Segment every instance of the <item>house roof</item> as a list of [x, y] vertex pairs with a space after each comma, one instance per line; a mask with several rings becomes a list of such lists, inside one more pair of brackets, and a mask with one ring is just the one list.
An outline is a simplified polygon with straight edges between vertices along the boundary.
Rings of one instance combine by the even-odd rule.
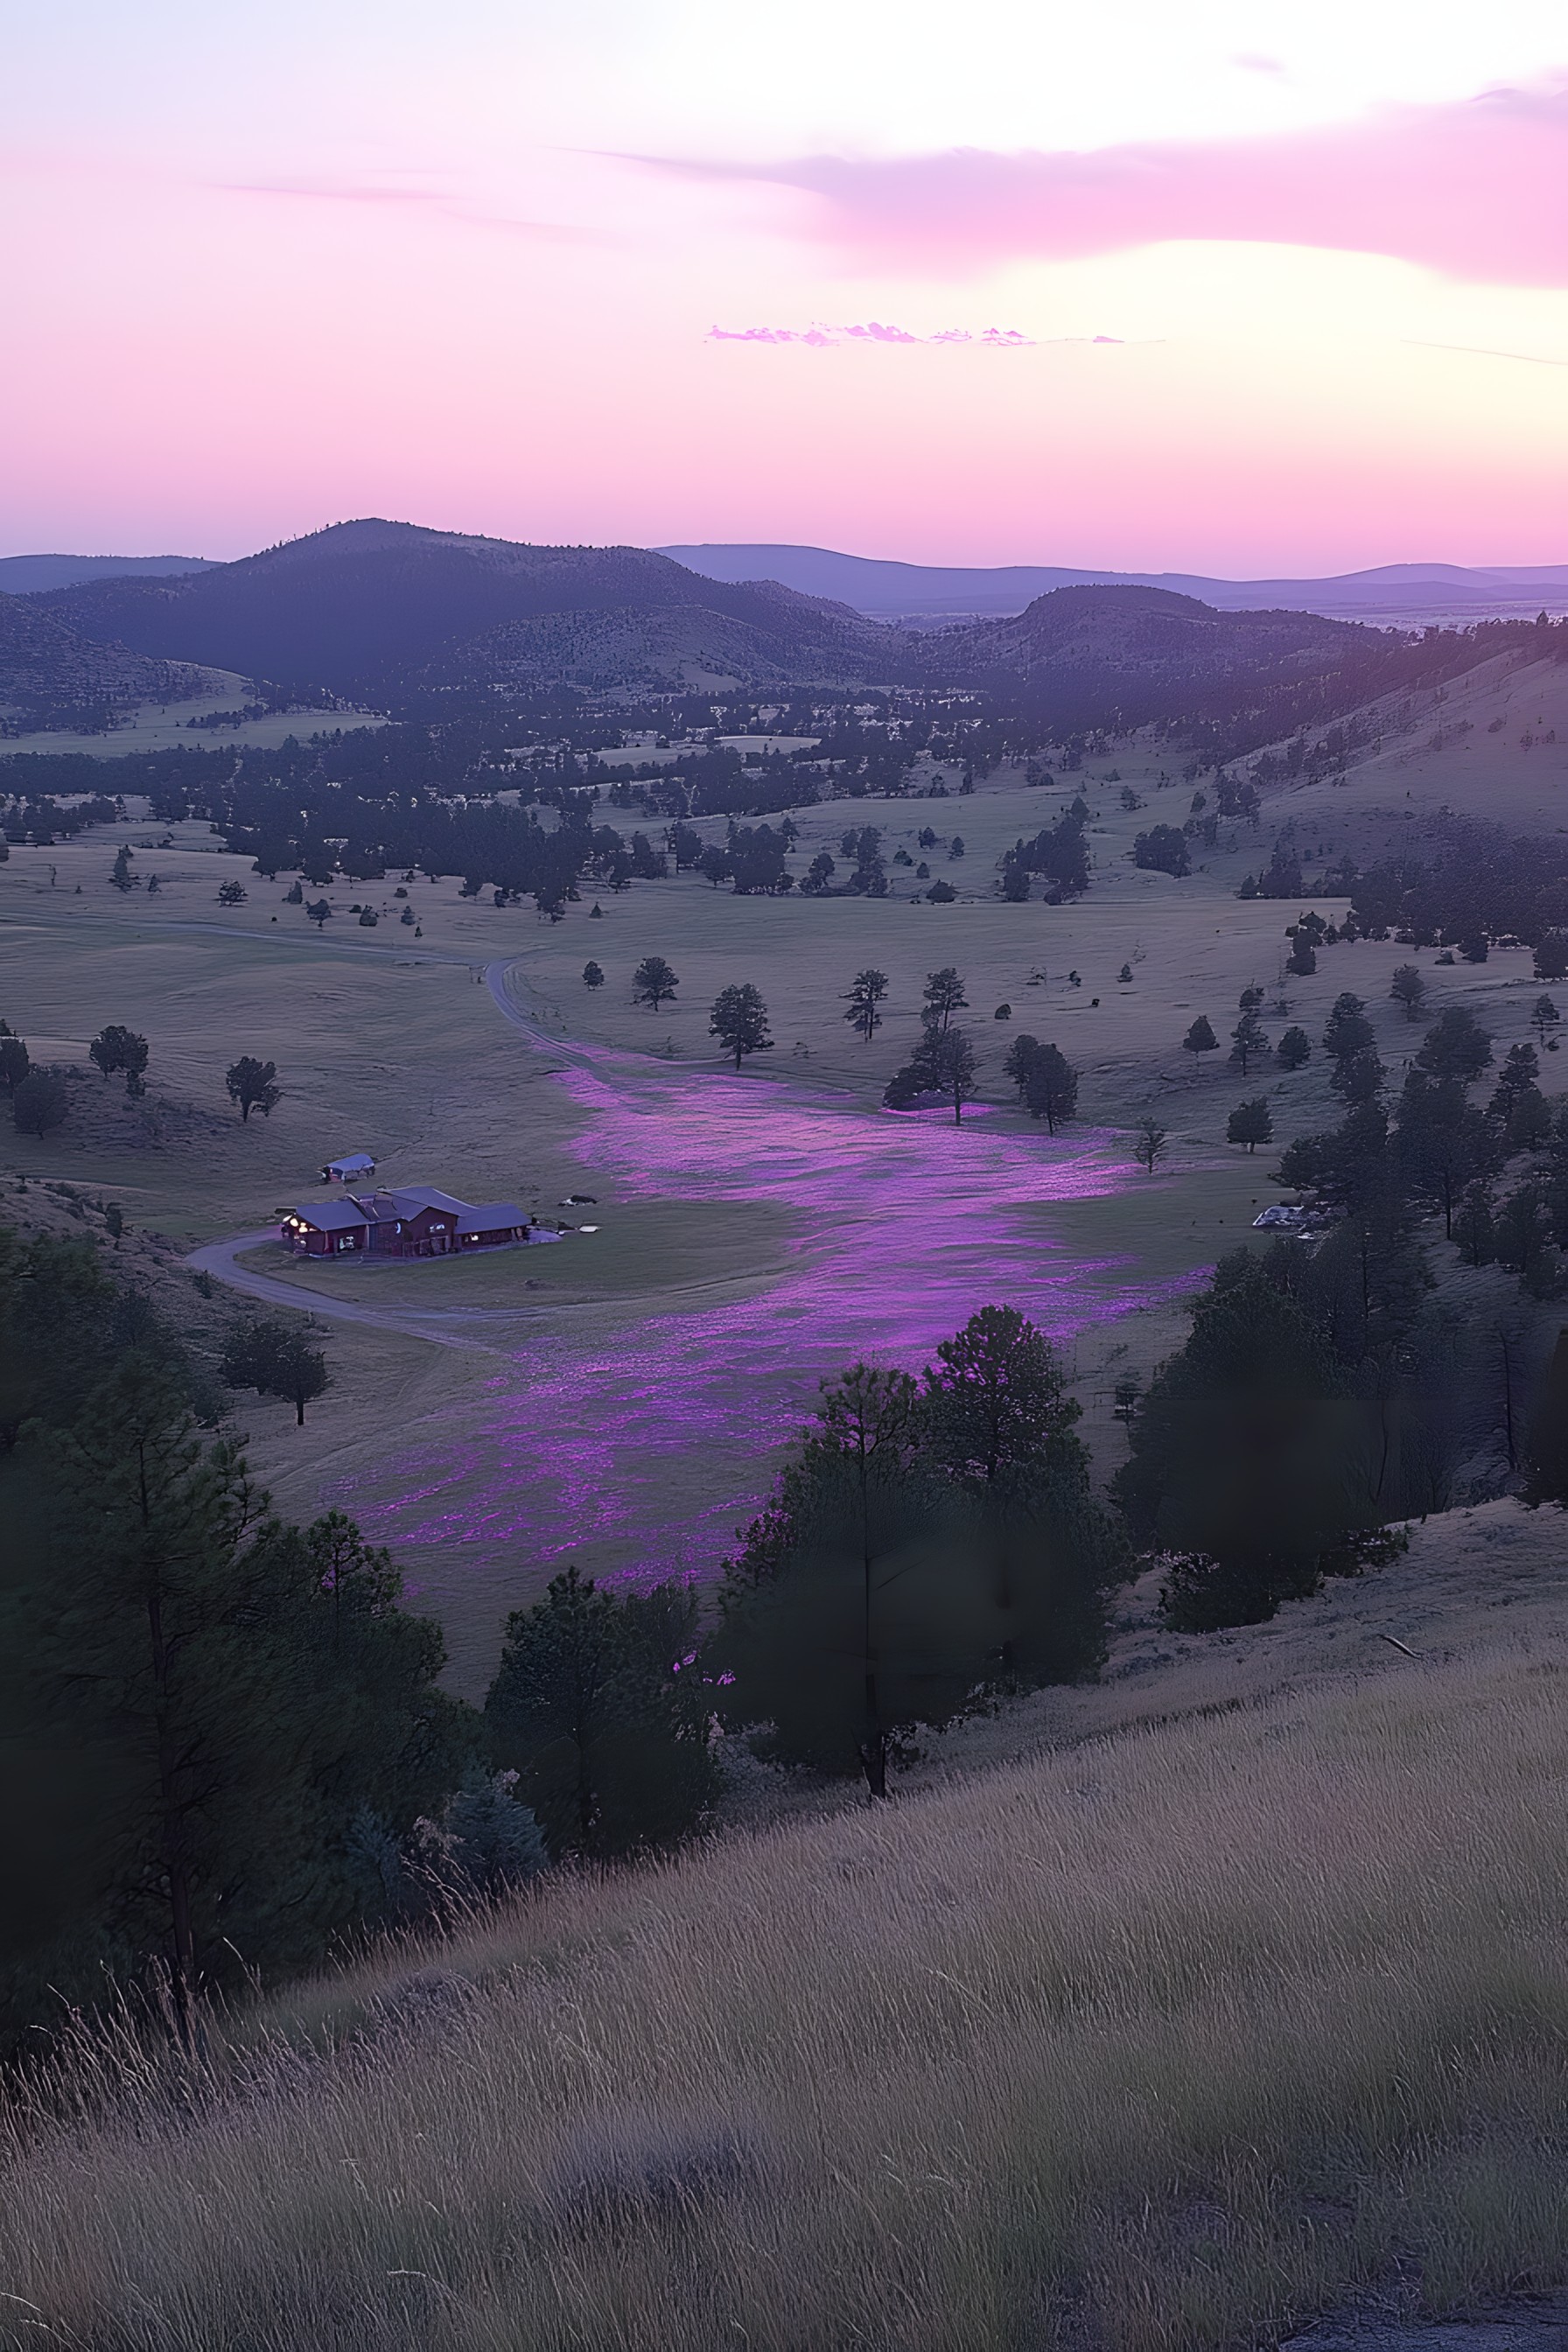
[[375, 1223], [412, 1222], [429, 1211], [456, 1217], [466, 1206], [428, 1188], [384, 1189], [354, 1196], [369, 1221]]
[[528, 1221], [519, 1207], [511, 1202], [494, 1202], [466, 1208], [458, 1220], [458, 1231], [462, 1234], [477, 1231], [493, 1231], [524, 1225]]
[[353, 1201], [337, 1200], [322, 1202], [302, 1204], [296, 1207], [292, 1213], [297, 1220], [319, 1231], [338, 1231], [364, 1226], [369, 1221], [358, 1203]]
[[471, 1206], [435, 1187], [416, 1186], [301, 1205], [292, 1214], [302, 1223], [321, 1232], [342, 1231], [398, 1222], [412, 1222], [426, 1212], [453, 1218], [459, 1233], [489, 1232], [524, 1226], [529, 1220], [515, 1202], [500, 1202]]
[[[460, 1215], [468, 1213], [468, 1204], [435, 1187], [424, 1185], [404, 1187], [394, 1197], [426, 1207]], [[405, 1214], [415, 1213], [414, 1210], [404, 1210]]]

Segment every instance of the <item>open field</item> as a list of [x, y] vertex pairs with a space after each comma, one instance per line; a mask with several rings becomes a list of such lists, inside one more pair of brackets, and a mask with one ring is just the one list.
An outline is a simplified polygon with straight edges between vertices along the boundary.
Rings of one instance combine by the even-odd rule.
[[181, 703], [140, 705], [109, 733], [47, 732], [17, 735], [4, 740], [5, 753], [83, 754], [106, 760], [134, 753], [219, 746], [278, 747], [291, 735], [301, 739], [342, 726], [375, 727], [385, 722], [374, 715], [309, 709], [270, 714], [216, 730], [186, 724], [245, 706], [253, 697], [251, 681], [235, 672], [205, 667], [203, 690]]
[[0, 2237], [14, 2318], [5, 2339], [183, 2352], [242, 2342], [260, 2352], [451, 2352], [853, 2345], [881, 2352], [1195, 2352], [1273, 2344], [1321, 2310], [1468, 2312], [1560, 2284], [1568, 2158], [1561, 2118], [1567, 1752], [1560, 1517], [1501, 1504], [1422, 1528], [1405, 1562], [1234, 1636], [1186, 1643], [1131, 1628], [1100, 1689], [1042, 1697], [1029, 1738], [1004, 1717], [892, 1806], [785, 1822], [608, 1878], [564, 1876], [458, 1929], [292, 1989], [185, 2064], [172, 2057], [116, 2087], [117, 2060], [85, 2062], [81, 2117], [16, 2129]]
[[[300, 1432], [288, 1406], [242, 1400], [257, 1466], [291, 1514], [341, 1503], [399, 1551], [413, 1585], [447, 1624], [462, 1687], [483, 1686], [505, 1614], [571, 1551], [593, 1572], [713, 1572], [825, 1374], [863, 1351], [913, 1364], [976, 1306], [1005, 1297], [1038, 1317], [1067, 1348], [1097, 1454], [1121, 1458], [1110, 1406], [1116, 1379], [1146, 1371], [1180, 1339], [1185, 1292], [1272, 1196], [1270, 1149], [1252, 1158], [1223, 1142], [1226, 1115], [1243, 1095], [1267, 1094], [1280, 1142], [1335, 1116], [1321, 1057], [1297, 1075], [1194, 1068], [1179, 1040], [1199, 1012], [1226, 1041], [1242, 987], [1263, 985], [1268, 1034], [1295, 1020], [1315, 1035], [1341, 989], [1364, 996], [1396, 1083], [1421, 1033], [1386, 996], [1399, 947], [1363, 941], [1326, 950], [1310, 980], [1279, 979], [1289, 904], [1236, 899], [1233, 884], [1300, 794], [1271, 794], [1261, 827], [1182, 883], [1130, 865], [1133, 832], [1185, 814], [1186, 788], [1156, 789], [1157, 761], [1134, 746], [1047, 790], [1003, 773], [969, 796], [806, 809], [795, 863], [864, 823], [953, 881], [958, 901], [932, 908], [898, 866], [889, 898], [739, 898], [686, 877], [573, 904], [560, 925], [459, 897], [456, 881], [340, 885], [324, 934], [197, 824], [135, 855], [135, 872], [159, 874], [157, 898], [109, 887], [114, 845], [164, 837], [141, 820], [47, 851], [18, 846], [0, 870], [0, 1007], [40, 1058], [78, 1064], [104, 1020], [124, 1020], [152, 1041], [150, 1122], [91, 1075], [74, 1089], [81, 1110], [41, 1144], [0, 1127], [0, 1183], [39, 1175], [92, 1187], [181, 1252], [256, 1231], [312, 1195], [325, 1157], [368, 1147], [385, 1182], [423, 1181], [549, 1213], [572, 1191], [595, 1193], [595, 1234], [453, 1265], [309, 1268], [269, 1245], [245, 1261], [287, 1283], [322, 1319], [339, 1380]], [[959, 1132], [941, 1110], [900, 1118], [879, 1108], [884, 1081], [912, 1044], [925, 972], [951, 961], [965, 975], [984, 1093]], [[1083, 788], [1093, 812], [1094, 887], [1076, 907], [1005, 906], [990, 894], [1000, 852]], [[1054, 1143], [1011, 1104], [1000, 1061], [1021, 1030], [1057, 1042], [1083, 1072], [1079, 1122]], [[1535, 993], [1528, 953], [1499, 950], [1484, 967], [1425, 968], [1433, 1006], [1469, 1004], [1505, 1045], [1523, 1037]], [[714, 1055], [706, 1010], [721, 986], [751, 979], [768, 1001], [775, 1045], [736, 1079]], [[223, 1093], [223, 1069], [242, 1051], [277, 1059], [286, 1095], [272, 1118], [241, 1126]], [[868, 1047], [843, 1023], [843, 990], [866, 962], [890, 976], [887, 1024]], [[1172, 1159], [1152, 1181], [1131, 1169], [1125, 1130], [1150, 1108], [1171, 1130]], [[650, 951], [673, 962], [681, 989], [656, 1015], [630, 1003], [631, 968]], [[1510, 777], [1559, 757], [1476, 731]], [[431, 1348], [419, 1327], [447, 1315], [464, 1345]], [[229, 876], [250, 894], [237, 910], [215, 903]], [[1334, 807], [1374, 791], [1359, 768]], [[608, 975], [595, 992], [580, 977], [591, 955]], [[1145, 802], [1125, 812], [1112, 767]], [[363, 929], [350, 908], [368, 902], [383, 919]], [[370, 1320], [331, 1320], [342, 1302]]]

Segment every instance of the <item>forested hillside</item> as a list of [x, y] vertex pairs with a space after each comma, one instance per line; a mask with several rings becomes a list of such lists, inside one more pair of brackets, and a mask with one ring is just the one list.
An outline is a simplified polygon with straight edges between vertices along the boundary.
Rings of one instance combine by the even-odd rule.
[[107, 726], [117, 712], [143, 702], [176, 700], [195, 691], [199, 681], [182, 660], [150, 659], [111, 638], [77, 631], [34, 599], [0, 593], [0, 731], [16, 734], [36, 729]]

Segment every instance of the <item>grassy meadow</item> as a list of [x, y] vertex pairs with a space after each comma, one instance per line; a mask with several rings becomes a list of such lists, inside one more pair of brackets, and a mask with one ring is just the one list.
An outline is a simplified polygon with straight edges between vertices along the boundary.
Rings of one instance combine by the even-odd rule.
[[[1225, 1066], [1240, 990], [1262, 985], [1269, 1034], [1296, 1021], [1315, 1035], [1342, 988], [1364, 996], [1395, 1081], [1421, 1033], [1386, 996], [1399, 947], [1363, 941], [1325, 951], [1310, 979], [1281, 978], [1290, 905], [1235, 898], [1241, 872], [1265, 864], [1275, 828], [1293, 816], [1310, 868], [1379, 826], [1404, 825], [1405, 790], [1543, 820], [1554, 809], [1568, 751], [1516, 740], [1564, 683], [1522, 672], [1465, 688], [1471, 730], [1419, 757], [1420, 733], [1351, 771], [1350, 782], [1271, 793], [1258, 830], [1231, 824], [1187, 880], [1136, 870], [1129, 854], [1137, 830], [1186, 814], [1188, 787], [1158, 788], [1159, 755], [1135, 744], [1047, 789], [1008, 771], [941, 800], [839, 802], [801, 813], [796, 867], [853, 824], [879, 827], [893, 887], [889, 898], [740, 898], [689, 876], [574, 903], [561, 924], [460, 898], [456, 879], [336, 886], [324, 934], [201, 824], [124, 824], [47, 850], [17, 846], [0, 869], [0, 1006], [38, 1058], [87, 1067], [86, 1043], [106, 1020], [123, 1020], [151, 1040], [149, 1118], [87, 1070], [69, 1122], [40, 1143], [0, 1124], [0, 1208], [24, 1214], [19, 1181], [64, 1181], [120, 1202], [136, 1231], [157, 1235], [171, 1299], [185, 1251], [263, 1229], [297, 1201], [320, 1196], [319, 1166], [341, 1150], [370, 1148], [382, 1177], [552, 1212], [569, 1192], [594, 1192], [595, 1234], [456, 1265], [307, 1267], [268, 1243], [242, 1261], [285, 1282], [306, 1309], [353, 1303], [371, 1321], [322, 1320], [337, 1382], [299, 1431], [286, 1404], [245, 1398], [254, 1464], [287, 1512], [310, 1517], [328, 1501], [372, 1504], [405, 1484], [410, 1434], [437, 1414], [447, 1457], [444, 1533], [411, 1566], [424, 1602], [443, 1617], [462, 1687], [483, 1687], [504, 1615], [550, 1571], [523, 1544], [475, 1538], [484, 1479], [464, 1467], [493, 1418], [497, 1365], [521, 1343], [581, 1351], [648, 1317], [750, 1297], [763, 1316], [799, 1224], [779, 1201], [634, 1196], [580, 1156], [585, 1117], [556, 1076], [582, 1046], [606, 1046], [717, 1073], [707, 1009], [722, 985], [750, 979], [768, 1003], [774, 1047], [749, 1065], [749, 1083], [814, 1091], [879, 1119], [881, 1087], [913, 1043], [925, 973], [950, 961], [963, 973], [982, 1075], [976, 1129], [1039, 1135], [1010, 1101], [1002, 1056], [1019, 1032], [1058, 1043], [1082, 1073], [1078, 1129], [1116, 1139], [1150, 1110], [1170, 1129], [1170, 1157], [1156, 1177], [1032, 1211], [1044, 1245], [1171, 1282], [1211, 1264], [1273, 1196], [1270, 1148], [1251, 1156], [1224, 1141], [1227, 1113], [1243, 1096], [1267, 1094], [1280, 1143], [1335, 1116], [1321, 1057], [1293, 1076], [1267, 1066], [1244, 1082]], [[1184, 1329], [1180, 1300], [1159, 1301], [1085, 1333], [1070, 1351], [1088, 1436], [1107, 1465], [1123, 1446], [1110, 1412], [1116, 1380], [1158, 1362]], [[1006, 906], [991, 895], [1002, 850], [1048, 822], [1079, 788], [1092, 809], [1093, 887], [1074, 907]], [[1484, 967], [1426, 968], [1433, 1005], [1468, 1003], [1506, 1045], [1525, 1035], [1535, 988], [1527, 952], [1499, 950]], [[223, 1069], [242, 1052], [276, 1060], [286, 1094], [271, 1118], [242, 1126], [223, 1092]], [[868, 1046], [844, 1023], [843, 991], [868, 962], [889, 975], [885, 1025]], [[678, 999], [654, 1013], [631, 1003], [632, 968], [647, 953], [664, 954], [681, 979]], [[728, 1493], [697, 1432], [686, 1477], [699, 1507]], [[115, 893], [108, 877], [120, 841], [160, 892]], [[899, 848], [954, 885], [952, 905], [926, 903]], [[1223, 1042], [1199, 1068], [1179, 1041], [1201, 1012]], [[502, 1017], [484, 977], [494, 967], [542, 1051]], [[626, 1545], [586, 1542], [590, 1570], [633, 1565]], [[218, 883], [234, 878], [249, 896], [234, 910], [216, 904]], [[581, 975], [591, 956], [608, 978], [591, 992]], [[360, 927], [353, 904], [379, 910], [374, 929]], [[1451, 730], [1461, 697], [1437, 714]]]

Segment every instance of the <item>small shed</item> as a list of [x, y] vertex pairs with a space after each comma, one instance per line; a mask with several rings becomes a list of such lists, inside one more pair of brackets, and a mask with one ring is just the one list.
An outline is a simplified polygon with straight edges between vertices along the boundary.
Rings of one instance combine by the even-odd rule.
[[322, 1180], [346, 1184], [367, 1177], [374, 1173], [375, 1163], [372, 1156], [363, 1151], [343, 1156], [327, 1164], [321, 1171]]

